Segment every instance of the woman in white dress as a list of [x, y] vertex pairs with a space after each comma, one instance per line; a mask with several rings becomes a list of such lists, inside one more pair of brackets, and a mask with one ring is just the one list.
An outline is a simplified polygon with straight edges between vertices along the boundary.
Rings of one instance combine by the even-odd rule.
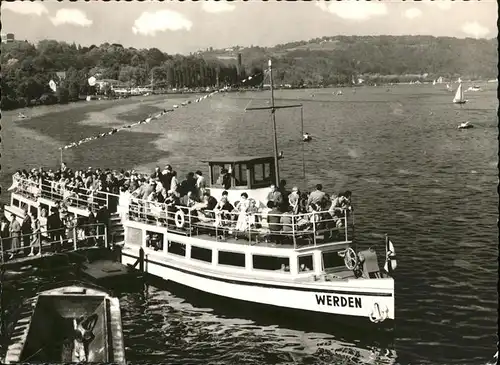
[[236, 210], [238, 214], [238, 218], [235, 229], [237, 231], [243, 232], [247, 230], [248, 226], [248, 223], [247, 212], [250, 206], [250, 202], [248, 198], [248, 194], [246, 193], [242, 193], [240, 202], [237, 205], [235, 209]]

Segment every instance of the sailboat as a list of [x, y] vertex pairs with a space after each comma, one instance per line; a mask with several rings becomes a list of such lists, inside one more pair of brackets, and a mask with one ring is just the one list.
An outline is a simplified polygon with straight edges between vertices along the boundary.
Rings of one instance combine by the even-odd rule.
[[[460, 83], [457, 89], [455, 96], [454, 95], [453, 103], [462, 105], [466, 103], [467, 101], [464, 96], [463, 88], [461, 83]], [[475, 127], [468, 121], [460, 124], [457, 128], [460, 129], [467, 129]]]
[[436, 80], [433, 80], [433, 86], [437, 85], [436, 84]]
[[461, 82], [458, 87], [455, 95], [453, 101], [453, 103], [458, 104], [465, 104], [467, 101], [464, 96], [463, 88]]

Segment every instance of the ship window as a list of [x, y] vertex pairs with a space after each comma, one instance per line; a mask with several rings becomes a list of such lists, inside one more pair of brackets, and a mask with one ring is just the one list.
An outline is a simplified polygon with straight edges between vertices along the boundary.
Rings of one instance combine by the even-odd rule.
[[32, 215], [36, 216], [38, 215], [38, 211], [37, 207], [33, 206], [30, 207], [31, 213]]
[[212, 171], [211, 178], [211, 184], [216, 186], [218, 178], [220, 177], [222, 168], [229, 170], [230, 166], [230, 164], [215, 164], [211, 166], [211, 173]]
[[184, 257], [186, 254], [185, 244], [171, 241], [168, 244], [168, 251], [169, 253], [177, 255], [182, 256]]
[[265, 256], [261, 255], [253, 255], [253, 269], [268, 270], [287, 272], [290, 272], [289, 263], [289, 258], [287, 257]]
[[299, 256], [298, 258], [298, 262], [299, 272], [307, 272], [312, 271], [314, 270], [313, 261], [313, 255], [309, 255], [305, 256]]
[[219, 251], [218, 254], [218, 263], [224, 265], [236, 266], [241, 267], [245, 267], [245, 254], [243, 253], [239, 253], [223, 251]]
[[142, 245], [142, 230], [137, 228], [127, 227], [125, 232], [126, 236], [126, 240], [127, 244], [132, 244], [140, 246]]
[[271, 184], [272, 180], [271, 173], [271, 164], [269, 163], [260, 163], [254, 165], [254, 183], [259, 184]]
[[201, 248], [203, 247], [192, 246], [191, 249], [191, 258], [193, 259], [200, 260], [202, 261], [211, 263], [212, 261], [212, 251], [211, 249]]
[[328, 252], [324, 252], [322, 253], [323, 263], [323, 267], [325, 271], [330, 270], [328, 269], [333, 270], [343, 268], [345, 268], [344, 260], [343, 258], [339, 256], [337, 251], [332, 251]]
[[161, 233], [154, 232], [150, 231], [146, 231], [146, 247], [149, 247], [156, 250], [160, 250], [163, 251], [163, 234]]
[[235, 186], [247, 186], [247, 165], [245, 164], [236, 164], [235, 167], [234, 178], [235, 176]]
[[19, 207], [20, 205], [20, 204], [18, 199], [14, 199], [13, 197], [12, 201], [12, 205], [16, 207]]

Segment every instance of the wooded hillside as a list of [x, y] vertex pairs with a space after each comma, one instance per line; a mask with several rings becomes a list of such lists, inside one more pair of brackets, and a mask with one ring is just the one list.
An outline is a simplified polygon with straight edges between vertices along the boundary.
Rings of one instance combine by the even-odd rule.
[[[205, 88], [216, 84], [242, 86], [241, 80], [250, 75], [258, 75], [244, 85], [257, 86], [263, 83], [262, 69], [266, 66], [269, 58], [273, 59], [276, 85], [289, 84], [295, 87], [349, 84], [353, 78], [362, 77], [373, 82], [394, 82], [421, 79], [431, 80], [440, 76], [445, 78], [480, 79], [495, 78], [497, 74], [497, 40], [458, 39], [445, 37], [414, 36], [337, 36], [283, 44], [268, 48], [258, 47], [233, 47], [228, 50], [209, 50], [189, 55], [170, 55], [155, 48], [146, 49], [127, 48], [119, 44], [104, 44], [97, 46], [84, 47], [46, 39], [35, 45], [21, 41], [2, 44], [0, 61], [2, 68], [1, 87], [2, 93], [1, 108], [5, 110], [37, 103], [49, 104], [56, 102], [64, 103], [95, 92], [86, 82], [89, 77], [118, 80], [124, 85], [131, 86], [149, 85], [153, 79], [156, 90], [175, 88]], [[47, 85], [52, 78], [58, 83], [57, 71], [66, 71], [65, 81], [59, 84], [57, 92], [53, 93]], [[239, 75], [236, 62], [238, 52], [242, 55], [242, 69]]]

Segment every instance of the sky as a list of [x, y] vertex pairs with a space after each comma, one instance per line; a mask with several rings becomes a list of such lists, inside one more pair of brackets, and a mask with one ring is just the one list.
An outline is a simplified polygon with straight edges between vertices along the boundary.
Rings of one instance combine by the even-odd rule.
[[396, 0], [327, 2], [322, 0], [289, 2], [275, 0], [191, 1], [102, 2], [98, 0], [87, 2], [79, 1], [75, 2], [48, 0], [31, 2], [21, 1], [10, 2], [2, 1], [1, 8], [2, 33], [14, 33], [16, 38], [36, 43], [43, 39], [51, 39], [84, 45], [108, 43], [119, 43], [126, 47], [145, 48], [155, 47], [165, 52], [186, 54], [210, 47], [223, 48], [234, 46], [267, 46], [325, 36], [346, 35], [425, 35], [482, 38], [497, 38], [497, 2], [493, 0], [470, 1], [434, 0], [424, 0], [420, 2]]

